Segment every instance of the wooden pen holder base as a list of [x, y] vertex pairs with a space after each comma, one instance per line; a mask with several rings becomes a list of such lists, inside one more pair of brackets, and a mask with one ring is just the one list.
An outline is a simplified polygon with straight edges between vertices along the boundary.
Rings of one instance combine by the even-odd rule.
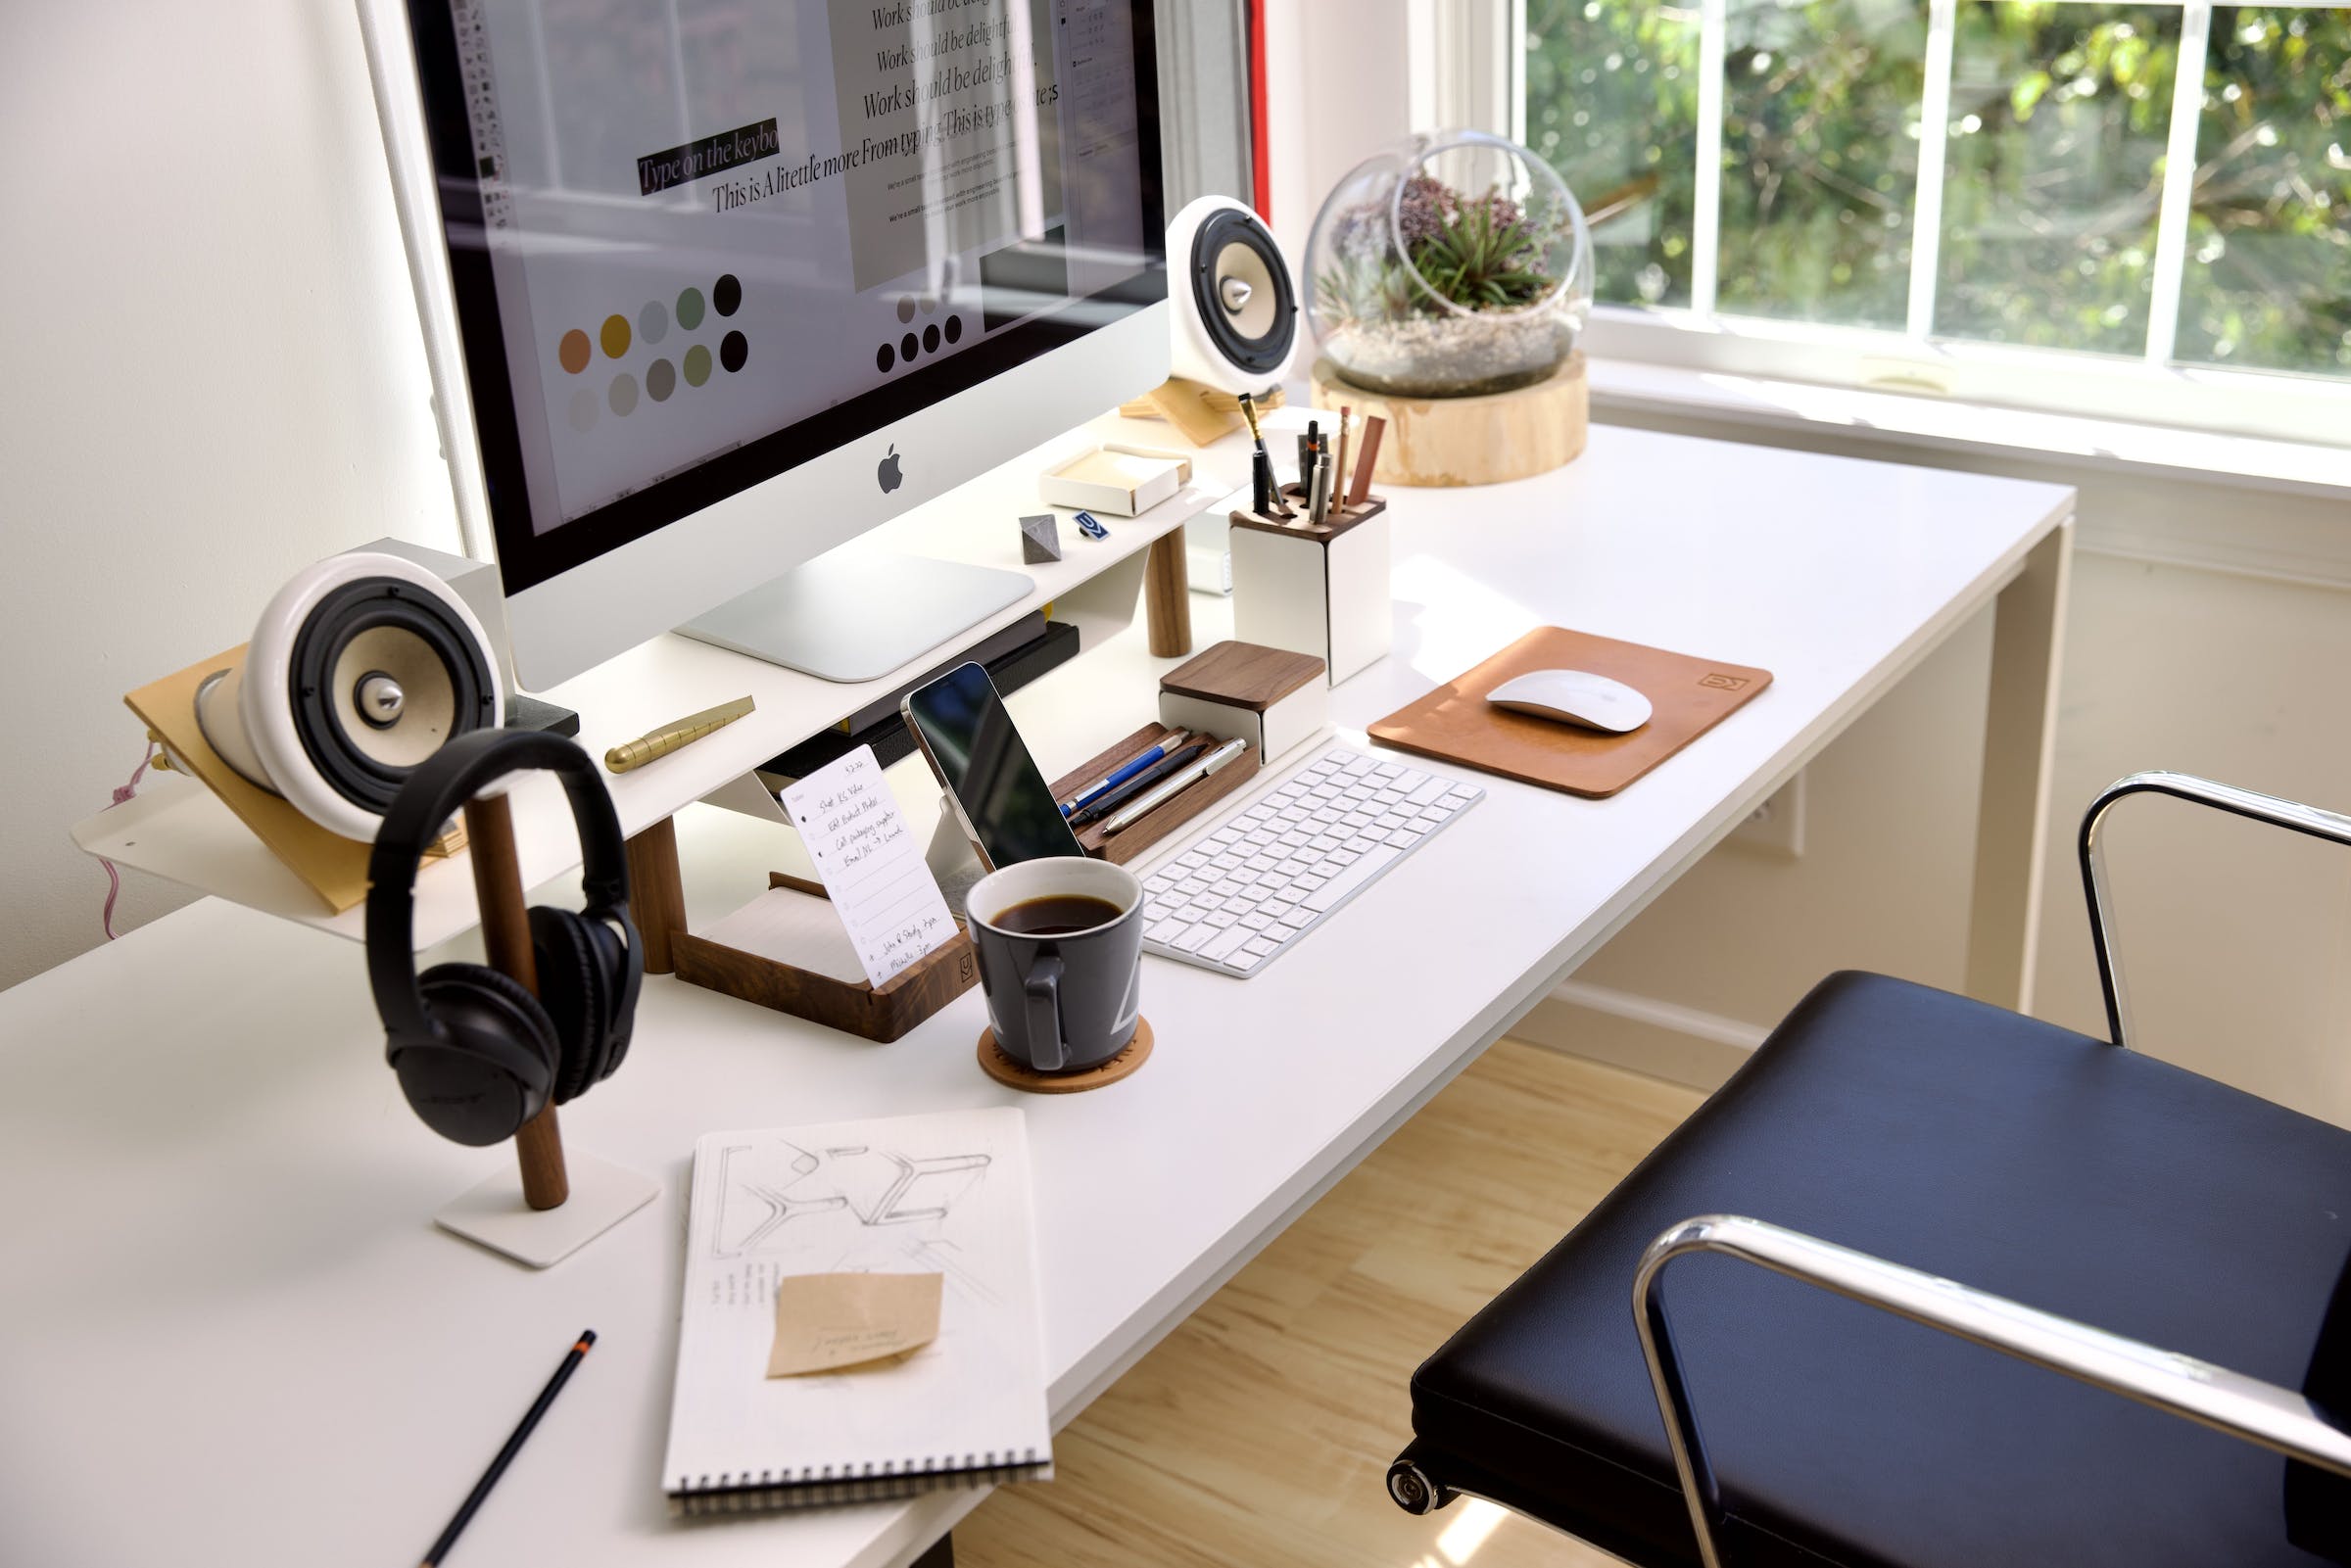
[[[900, 1038], [978, 982], [977, 957], [968, 937], [961, 934], [877, 988], [862, 978], [844, 978], [775, 956], [751, 952], [680, 929], [670, 938], [676, 975], [681, 979], [883, 1044]], [[781, 873], [769, 874], [770, 896], [827, 898], [822, 884]]]

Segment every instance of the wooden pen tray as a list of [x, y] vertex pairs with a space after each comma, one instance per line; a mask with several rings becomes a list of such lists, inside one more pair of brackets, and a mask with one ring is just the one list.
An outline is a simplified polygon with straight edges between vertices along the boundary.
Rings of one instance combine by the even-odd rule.
[[[1262, 761], [1259, 749], [1251, 743], [1231, 763], [1196, 782], [1120, 834], [1105, 836], [1103, 829], [1108, 819], [1075, 831], [1079, 841], [1087, 855], [1125, 865], [1199, 817], [1203, 812], [1244, 786], [1259, 771]], [[1142, 752], [1171, 728], [1167, 724], [1149, 723], [1053, 783], [1050, 789], [1055, 799], [1066, 799]]]

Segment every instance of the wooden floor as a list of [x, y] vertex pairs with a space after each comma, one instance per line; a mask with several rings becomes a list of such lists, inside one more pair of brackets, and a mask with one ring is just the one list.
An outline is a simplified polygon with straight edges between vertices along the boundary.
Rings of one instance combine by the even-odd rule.
[[1464, 1500], [1423, 1519], [1406, 1515], [1384, 1496], [1384, 1469], [1409, 1436], [1409, 1375], [1420, 1359], [1551, 1245], [1703, 1099], [1699, 1092], [1507, 1040], [1497, 1044], [1055, 1439], [1056, 1482], [999, 1490], [953, 1532], [958, 1568], [1154, 1568], [1171, 1565], [1239, 1568], [1589, 1568], [1614, 1560], [1480, 1501]]

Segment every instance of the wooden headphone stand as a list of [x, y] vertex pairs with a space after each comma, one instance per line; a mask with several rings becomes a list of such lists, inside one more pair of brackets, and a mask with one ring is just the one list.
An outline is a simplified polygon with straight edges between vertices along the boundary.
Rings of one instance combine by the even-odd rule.
[[[648, 1176], [581, 1153], [566, 1158], [555, 1106], [552, 1102], [512, 1138], [519, 1177], [500, 1172], [458, 1197], [434, 1215], [435, 1224], [534, 1267], [546, 1267], [579, 1249], [650, 1201], [661, 1188]], [[504, 794], [470, 800], [463, 809], [487, 963], [538, 996], [539, 984], [509, 802]]]

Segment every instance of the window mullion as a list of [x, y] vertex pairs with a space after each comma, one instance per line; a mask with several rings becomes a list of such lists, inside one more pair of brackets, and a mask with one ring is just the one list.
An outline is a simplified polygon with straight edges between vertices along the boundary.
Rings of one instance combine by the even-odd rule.
[[2151, 298], [2145, 356], [2152, 365], [2166, 365], [2173, 358], [2183, 285], [2187, 236], [2196, 167], [2196, 151], [2203, 102], [2203, 87], [2212, 7], [2208, 0], [2190, 0], [2183, 6], [2154, 254]]
[[1727, 54], [1727, 0], [1703, 0], [1692, 276], [1692, 308], [1698, 314], [1710, 315], [1716, 309]]
[[1503, 51], [1508, 88], [1506, 111], [1510, 138], [1523, 147], [1528, 144], [1526, 59], [1529, 43], [1527, 0], [1507, 0], [1508, 26]]
[[1910, 337], [1922, 340], [1932, 335], [1937, 293], [1942, 214], [1950, 120], [1957, 0], [1931, 0], [1925, 57], [1906, 328]]

